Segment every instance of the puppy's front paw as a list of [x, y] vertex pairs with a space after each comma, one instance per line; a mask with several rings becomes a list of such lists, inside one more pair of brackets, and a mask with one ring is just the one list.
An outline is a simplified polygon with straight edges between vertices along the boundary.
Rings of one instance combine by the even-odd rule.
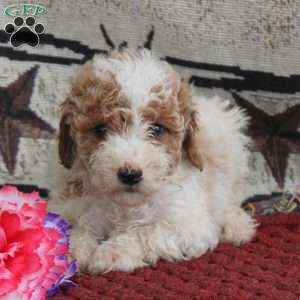
[[257, 224], [253, 218], [240, 208], [227, 212], [225, 219], [225, 223], [223, 228], [222, 239], [225, 242], [231, 243], [238, 246], [243, 243], [250, 241], [253, 237], [255, 235]]
[[141, 260], [138, 256], [132, 255], [132, 256], [128, 253], [128, 249], [123, 249], [119, 247], [114, 245], [103, 244], [98, 246], [93, 255], [90, 261], [88, 268], [88, 272], [92, 274], [106, 273], [112, 271], [123, 271], [130, 272], [137, 268], [146, 266], [147, 264]]
[[94, 252], [89, 262], [88, 267], [88, 272], [92, 274], [97, 274], [107, 272], [113, 270], [115, 264], [118, 259], [118, 255], [112, 248], [108, 247], [105, 245], [99, 245]]
[[76, 261], [77, 266], [79, 271], [82, 272], [86, 272], [88, 268], [88, 266], [93, 254], [98, 245], [97, 241], [94, 239], [89, 235], [79, 230], [75, 229], [75, 230], [71, 232], [70, 241], [70, 249], [71, 255]]

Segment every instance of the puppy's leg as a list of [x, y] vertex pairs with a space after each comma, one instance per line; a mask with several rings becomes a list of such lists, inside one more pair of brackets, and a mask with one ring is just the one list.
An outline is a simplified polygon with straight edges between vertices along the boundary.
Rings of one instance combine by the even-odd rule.
[[56, 199], [50, 200], [49, 205], [49, 211], [55, 212], [59, 214], [72, 225], [70, 237], [70, 252], [72, 256], [76, 260], [78, 268], [81, 272], [85, 272], [91, 257], [96, 248], [98, 244], [96, 239], [88, 231], [88, 229], [81, 225], [79, 220], [82, 214], [84, 214], [86, 207], [89, 203], [87, 198], [83, 200], [80, 198], [70, 198], [66, 199], [57, 197]]
[[221, 237], [222, 241], [235, 244], [233, 245], [239, 245], [243, 243], [251, 240], [255, 234], [256, 228], [258, 225], [252, 217], [245, 212], [242, 208], [238, 207], [231, 207], [230, 209], [226, 209], [224, 217], [224, 224]]
[[138, 238], [134, 233], [129, 233], [117, 236], [106, 241], [97, 247], [93, 255], [90, 259], [90, 262], [88, 268], [88, 272], [94, 274], [116, 270], [128, 271], [132, 271], [137, 268], [145, 266], [146, 264], [144, 261], [144, 251], [143, 246], [139, 243]]
[[209, 249], [214, 248], [217, 243], [217, 238], [218, 234], [215, 230], [214, 226], [208, 226], [202, 233], [199, 229], [200, 235], [197, 231], [197, 228], [184, 228], [184, 230], [178, 230], [178, 226], [170, 227], [170, 224], [165, 225], [161, 224], [157, 224], [153, 226], [147, 226], [132, 230], [126, 233], [113, 237], [97, 247], [89, 264], [88, 271], [94, 274], [116, 270], [127, 271], [133, 271], [134, 269], [148, 265], [153, 265], [161, 258], [171, 261], [188, 259], [194, 257], [198, 257], [203, 254]]
[[85, 229], [79, 227], [75, 227], [71, 232], [70, 239], [70, 248], [71, 256], [75, 259], [76, 259], [77, 266], [80, 272], [86, 272], [91, 258], [96, 249], [98, 245], [97, 240], [90, 235]]

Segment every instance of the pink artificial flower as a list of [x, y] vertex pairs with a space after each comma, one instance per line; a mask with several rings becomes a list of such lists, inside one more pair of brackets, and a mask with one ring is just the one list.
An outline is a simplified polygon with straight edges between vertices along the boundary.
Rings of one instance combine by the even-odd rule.
[[64, 273], [68, 267], [68, 262], [56, 258], [62, 255], [67, 255], [68, 249], [68, 245], [57, 242], [63, 237], [61, 232], [54, 228], [45, 228], [44, 221], [47, 214], [47, 202], [40, 199], [38, 193], [34, 192], [30, 194], [21, 193], [14, 187], [5, 187], [0, 190], [0, 300], [16, 299], [21, 300], [42, 300], [46, 298], [46, 290], [50, 288], [56, 281], [58, 276]]

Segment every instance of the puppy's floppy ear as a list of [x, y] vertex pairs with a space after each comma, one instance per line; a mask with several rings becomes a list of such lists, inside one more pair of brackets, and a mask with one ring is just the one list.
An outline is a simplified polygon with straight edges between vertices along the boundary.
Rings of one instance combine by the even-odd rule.
[[74, 114], [78, 113], [77, 105], [72, 100], [72, 98], [77, 98], [83, 95], [89, 87], [96, 84], [96, 76], [95, 76], [92, 64], [89, 62], [79, 67], [77, 71], [73, 77], [71, 81], [71, 89], [70, 93], [65, 100], [62, 105], [62, 116], [60, 121], [59, 132], [59, 148], [58, 146], [60, 160], [64, 167], [70, 169], [72, 166], [75, 160], [77, 152], [76, 145], [72, 131], [72, 123]]
[[59, 155], [61, 163], [67, 168], [70, 169], [72, 166], [74, 162], [77, 153], [76, 146], [75, 142], [72, 136], [71, 129], [71, 117], [70, 113], [66, 112], [62, 115], [59, 128]]
[[187, 156], [194, 166], [196, 166], [201, 172], [203, 169], [203, 161], [201, 153], [201, 135], [199, 121], [199, 117], [196, 112], [192, 112], [191, 115], [187, 128], [184, 142], [184, 146], [186, 150]]
[[182, 80], [181, 82], [180, 89], [178, 95], [179, 102], [180, 106], [180, 109], [184, 116], [185, 122], [185, 136], [183, 144], [183, 147], [185, 150], [188, 158], [194, 166], [196, 166], [201, 172], [203, 169], [203, 161], [201, 153], [201, 130], [200, 117], [199, 115], [193, 106], [192, 99], [192, 92], [191, 87], [187, 80]]

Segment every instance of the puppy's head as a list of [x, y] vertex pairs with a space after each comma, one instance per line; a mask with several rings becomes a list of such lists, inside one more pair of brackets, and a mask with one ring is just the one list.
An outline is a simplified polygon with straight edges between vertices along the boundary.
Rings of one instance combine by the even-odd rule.
[[99, 56], [82, 67], [73, 81], [71, 91], [63, 105], [63, 112], [60, 124], [59, 151], [61, 162], [67, 168], [71, 168], [76, 163], [86, 170], [86, 177], [91, 185], [100, 192], [105, 193], [114, 201], [122, 205], [137, 205], [147, 200], [148, 196], [160, 189], [179, 164], [184, 150], [195, 166], [201, 168], [201, 157], [196, 145], [196, 137], [199, 129], [191, 105], [191, 93], [189, 85], [181, 80], [177, 73], [166, 63], [155, 58], [150, 52], [142, 51], [135, 53], [127, 52], [115, 53], [108, 57]]

